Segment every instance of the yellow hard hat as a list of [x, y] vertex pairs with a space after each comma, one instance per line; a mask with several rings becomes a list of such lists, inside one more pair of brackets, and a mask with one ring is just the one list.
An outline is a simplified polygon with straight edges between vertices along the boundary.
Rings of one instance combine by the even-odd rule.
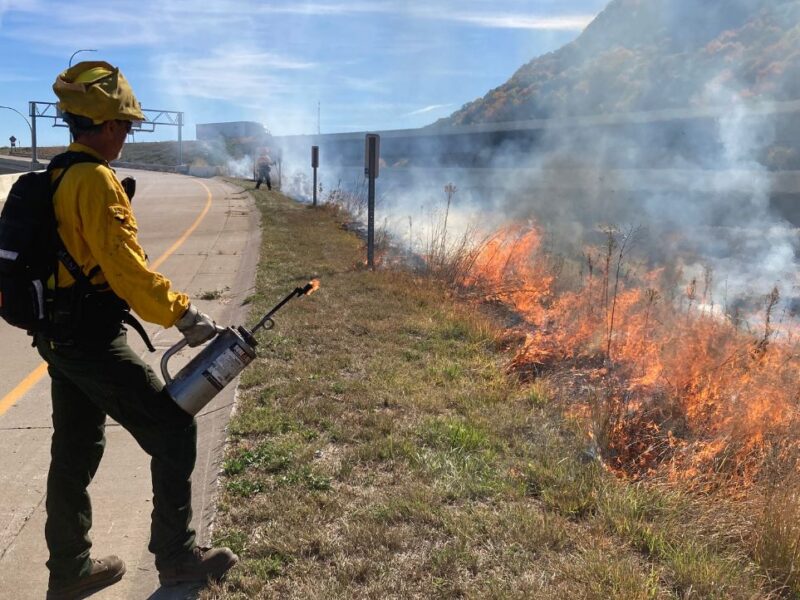
[[142, 121], [146, 120], [129, 84], [119, 69], [105, 62], [87, 62], [79, 63], [60, 74], [53, 85], [53, 89], [59, 100], [58, 107], [61, 111], [91, 118], [94, 124], [112, 120], [121, 120]]

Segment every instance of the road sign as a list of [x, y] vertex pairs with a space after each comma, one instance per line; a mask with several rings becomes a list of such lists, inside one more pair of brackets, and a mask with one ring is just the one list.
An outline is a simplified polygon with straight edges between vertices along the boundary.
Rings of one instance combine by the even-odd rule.
[[379, 173], [380, 136], [377, 134], [366, 134], [365, 145], [365, 176], [372, 179], [377, 178]]

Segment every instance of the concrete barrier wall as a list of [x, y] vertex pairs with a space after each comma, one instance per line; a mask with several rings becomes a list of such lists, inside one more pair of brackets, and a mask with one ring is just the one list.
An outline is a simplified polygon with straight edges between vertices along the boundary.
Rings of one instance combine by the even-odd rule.
[[[111, 166], [125, 168], [149, 170], [167, 172], [184, 173], [199, 177], [212, 177], [220, 173], [216, 167], [198, 167], [178, 166], [142, 165], [130, 163], [116, 162]], [[4, 203], [12, 185], [23, 173], [13, 173], [15, 174], [0, 175], [0, 209]]]
[[208, 178], [213, 177], [221, 173], [218, 167], [204, 166], [191, 166], [188, 170], [188, 174], [195, 177]]
[[111, 166], [117, 168], [147, 170], [191, 175], [196, 177], [207, 178], [221, 174], [219, 167], [204, 166], [174, 165], [163, 165], [134, 163], [119, 161], [114, 161]]
[[188, 165], [162, 165], [142, 163], [136, 163], [121, 161], [113, 161], [110, 165], [114, 168], [155, 171], [160, 172], [179, 173], [186, 174], [189, 168]]
[[4, 203], [12, 185], [23, 173], [17, 173], [13, 174], [5, 175], [0, 175], [0, 209]]

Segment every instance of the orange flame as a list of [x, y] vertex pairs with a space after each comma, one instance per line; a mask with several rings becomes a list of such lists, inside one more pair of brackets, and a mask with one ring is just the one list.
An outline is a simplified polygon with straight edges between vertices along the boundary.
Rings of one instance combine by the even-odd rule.
[[524, 341], [508, 367], [536, 378], [547, 371], [555, 374], [564, 398], [586, 397], [586, 388], [602, 399], [605, 429], [602, 451], [607, 465], [620, 473], [640, 477], [662, 472], [672, 479], [689, 480], [721, 471], [741, 482], [756, 478], [761, 458], [787, 452], [792, 444], [800, 449], [800, 441], [790, 436], [800, 423], [797, 398], [800, 387], [800, 354], [791, 335], [778, 340], [768, 325], [758, 337], [721, 315], [695, 282], [682, 286], [677, 275], [664, 268], [641, 274], [628, 267], [623, 275], [614, 266], [613, 247], [589, 250], [579, 274], [577, 264], [571, 273], [543, 250], [538, 229], [515, 226], [502, 229], [480, 248], [460, 284], [478, 292], [483, 300], [508, 306], [521, 322], [513, 328]]

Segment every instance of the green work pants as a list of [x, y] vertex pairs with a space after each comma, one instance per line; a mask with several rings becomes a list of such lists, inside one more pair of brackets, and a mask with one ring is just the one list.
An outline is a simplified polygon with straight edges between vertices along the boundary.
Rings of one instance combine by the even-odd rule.
[[164, 564], [194, 548], [195, 534], [191, 527], [191, 477], [196, 457], [196, 424], [194, 418], [183, 411], [170, 399], [156, 375], [128, 346], [125, 334], [121, 334], [110, 342], [68, 346], [52, 346], [47, 340], [37, 339], [37, 349], [47, 363], [51, 381], [53, 431], [47, 489], [45, 535], [50, 555], [47, 565], [52, 579], [63, 580], [85, 575], [91, 569], [89, 532], [92, 522], [92, 509], [87, 487], [96, 473], [104, 450], [106, 417], [110, 416], [129, 432], [151, 459], [153, 506], [149, 549], [156, 555], [156, 564]]

